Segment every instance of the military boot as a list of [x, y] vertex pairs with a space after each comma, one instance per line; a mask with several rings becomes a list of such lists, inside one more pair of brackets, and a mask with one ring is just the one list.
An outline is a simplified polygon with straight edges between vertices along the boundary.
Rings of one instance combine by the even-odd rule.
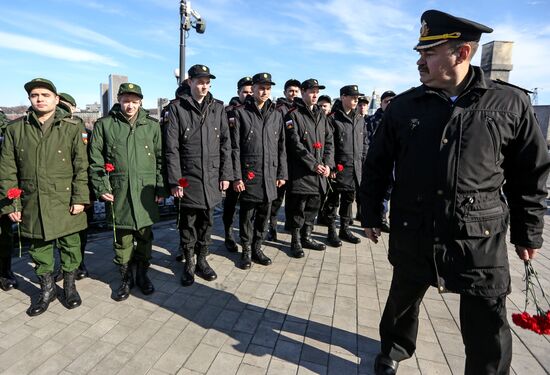
[[52, 273], [52, 277], [54, 280], [54, 282], [59, 282], [63, 280], [63, 272], [61, 269], [61, 267], [59, 267], [53, 270], [55, 271]]
[[241, 262], [239, 267], [244, 270], [250, 269], [251, 267], [251, 250], [250, 245], [246, 244], [242, 244], [242, 249]]
[[336, 230], [336, 225], [334, 221], [333, 221], [329, 223], [328, 228], [328, 235], [327, 240], [328, 244], [332, 247], [338, 247], [342, 246], [342, 242], [338, 236]]
[[89, 273], [84, 263], [85, 249], [81, 248], [81, 252], [82, 260], [77, 270], [76, 275], [76, 279], [79, 280], [89, 277]]
[[302, 247], [300, 239], [300, 229], [292, 229], [291, 240], [291, 255], [296, 258], [300, 258], [304, 257], [304, 253]]
[[225, 241], [224, 241], [226, 249], [230, 252], [236, 252], [238, 251], [238, 247], [236, 241], [234, 240], [233, 233], [233, 228], [234, 227], [230, 226], [229, 227], [225, 227]]
[[197, 258], [196, 274], [204, 279], [208, 281], [212, 281], [216, 279], [217, 275], [207, 262], [206, 257], [208, 254], [208, 246], [200, 246], [199, 251]]
[[343, 240], [349, 242], [353, 244], [357, 244], [361, 242], [361, 239], [354, 235], [349, 228], [349, 219], [341, 219], [339, 235], [342, 241]]
[[374, 370], [375, 375], [395, 375], [399, 366], [399, 362], [393, 360], [387, 356], [380, 353], [375, 357]]
[[149, 295], [153, 293], [155, 289], [150, 279], [148, 278], [147, 273], [150, 265], [148, 261], [138, 261], [136, 267], [136, 281], [135, 279], [136, 284], [144, 295]]
[[15, 276], [11, 270], [11, 257], [9, 258], [0, 258], [0, 288], [5, 291], [18, 287], [18, 282]]
[[267, 236], [267, 238], [265, 238], [269, 241], [273, 241], [273, 242], [277, 241], [278, 237], [277, 228], [277, 221], [276, 219], [270, 223], [269, 226]]
[[81, 305], [82, 301], [80, 296], [76, 289], [75, 280], [77, 271], [75, 270], [69, 272], [63, 272], [63, 287], [65, 299], [65, 304], [68, 309], [73, 309]]
[[262, 248], [262, 241], [258, 239], [253, 240], [252, 253], [252, 260], [256, 263], [266, 266], [272, 264], [272, 260], [263, 253]]
[[39, 299], [28, 308], [27, 313], [30, 316], [36, 316], [41, 314], [45, 312], [48, 308], [50, 303], [56, 299], [56, 291], [54, 281], [52, 274], [46, 274], [38, 276], [41, 292]]
[[189, 248], [190, 247], [183, 247], [183, 254], [185, 261], [183, 273], [181, 278], [181, 282], [183, 286], [191, 286], [194, 282], [194, 278], [196, 265], [194, 255], [195, 257], [195, 252], [193, 247]]
[[312, 233], [312, 226], [306, 225], [304, 225], [301, 230], [301, 244], [303, 248], [314, 250], [319, 250], [319, 251], [327, 249], [325, 245], [314, 240], [313, 239], [311, 235]]
[[121, 283], [114, 296], [114, 300], [121, 301], [125, 300], [129, 297], [131, 288], [134, 286], [134, 282], [132, 270], [130, 264], [124, 264], [119, 266], [119, 270], [121, 278]]

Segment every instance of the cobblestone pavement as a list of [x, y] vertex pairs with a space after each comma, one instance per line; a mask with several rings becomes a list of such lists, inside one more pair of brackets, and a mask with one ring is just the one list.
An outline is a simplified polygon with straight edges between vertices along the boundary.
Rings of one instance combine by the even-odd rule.
[[[298, 259], [289, 257], [289, 234], [281, 233], [279, 243], [267, 243], [265, 252], [274, 260], [270, 267], [255, 265], [245, 272], [237, 267], [240, 255], [227, 253], [223, 245], [221, 220], [216, 218], [214, 242], [208, 260], [219, 275], [215, 282], [199, 280], [191, 287], [183, 288], [179, 281], [183, 266], [174, 259], [179, 239], [172, 220], [156, 225], [152, 268], [149, 273], [156, 288], [155, 294], [145, 296], [135, 287], [129, 300], [116, 302], [110, 298], [118, 280], [117, 270], [112, 262], [111, 231], [92, 235], [85, 257], [92, 277], [76, 282], [84, 303], [78, 309], [68, 310], [58, 301], [53, 302], [46, 313], [32, 319], [25, 314], [30, 300], [38, 294], [37, 280], [28, 257], [14, 258], [14, 269], [20, 282], [20, 289], [0, 293], [0, 372], [8, 374], [221, 374], [371, 374], [374, 357], [379, 349], [378, 324], [391, 281], [391, 267], [387, 260], [387, 235], [377, 246], [362, 239], [362, 244], [330, 248], [323, 252], [306, 250], [306, 258]], [[423, 300], [416, 356], [401, 364], [398, 374], [463, 374], [464, 353], [458, 326], [458, 297], [450, 294], [440, 295], [432, 287]], [[513, 327], [514, 350], [512, 373], [529, 375], [550, 373], [549, 338]], [[513, 290], [508, 303], [509, 315], [523, 308], [523, 265], [510, 247]], [[548, 251], [542, 251], [535, 263], [545, 288], [549, 292], [550, 264]], [[326, 227], [316, 227], [315, 235], [318, 240], [326, 237]], [[550, 232], [547, 227], [546, 247], [550, 249]]]

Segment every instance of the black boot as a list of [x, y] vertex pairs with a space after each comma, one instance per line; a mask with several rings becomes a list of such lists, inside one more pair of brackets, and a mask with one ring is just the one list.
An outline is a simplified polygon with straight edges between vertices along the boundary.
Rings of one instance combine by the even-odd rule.
[[40, 283], [41, 293], [39, 299], [28, 308], [27, 313], [30, 316], [36, 316], [41, 314], [45, 312], [48, 308], [50, 303], [56, 299], [56, 291], [54, 282], [52, 274], [45, 274], [38, 277]]
[[234, 239], [233, 234], [233, 230], [232, 226], [230, 226], [225, 228], [225, 246], [228, 251], [233, 253], [238, 251], [238, 247], [235, 240]]
[[256, 263], [266, 266], [272, 264], [272, 260], [263, 253], [262, 248], [262, 241], [257, 239], [256, 238], [253, 242], [252, 253], [252, 260]]
[[148, 278], [147, 273], [149, 266], [149, 262], [145, 261], [138, 261], [136, 268], [136, 281], [135, 279], [136, 284], [144, 295], [149, 295], [153, 293], [155, 289], [150, 279]]
[[305, 225], [302, 227], [301, 234], [301, 244], [303, 248], [314, 250], [320, 250], [318, 251], [324, 250], [327, 248], [324, 244], [317, 242], [311, 237], [312, 231], [312, 226]]
[[63, 286], [65, 298], [65, 304], [68, 309], [73, 309], [81, 305], [82, 302], [79, 294], [76, 289], [75, 280], [77, 271], [74, 270], [70, 272], [63, 272]]
[[11, 270], [11, 257], [9, 258], [0, 258], [0, 288], [5, 291], [18, 287], [18, 283], [15, 276]]
[[382, 232], [388, 233], [390, 232], [390, 228], [389, 223], [385, 218], [382, 222], [381, 228], [380, 228]]
[[183, 255], [185, 259], [184, 269], [181, 278], [181, 282], [183, 286], [191, 286], [194, 282], [194, 278], [196, 265], [195, 260], [195, 252], [194, 248], [183, 248]]
[[241, 262], [239, 267], [244, 270], [250, 269], [251, 267], [251, 250], [250, 245], [246, 244], [242, 244], [242, 249]]
[[291, 255], [296, 258], [300, 258], [304, 257], [304, 253], [302, 247], [300, 239], [300, 230], [298, 229], [292, 229], [291, 246]]
[[52, 275], [52, 277], [54, 280], [54, 282], [59, 282], [63, 280], [63, 273], [61, 269], [61, 267], [54, 269], [54, 271]]
[[120, 266], [119, 270], [121, 278], [121, 283], [115, 294], [113, 298], [117, 301], [121, 301], [125, 300], [129, 297], [131, 288], [133, 288], [134, 284], [133, 275], [131, 267], [129, 264], [124, 264]]
[[342, 242], [338, 236], [336, 230], [336, 225], [334, 222], [330, 222], [328, 226], [328, 235], [327, 240], [328, 244], [332, 247], [338, 247], [342, 246]]
[[272, 220], [269, 226], [267, 235], [266, 239], [269, 241], [273, 241], [273, 242], [277, 241], [278, 238], [276, 237], [278, 236], [277, 229], [277, 221], [276, 218], [273, 222]]
[[79, 280], [89, 277], [89, 273], [83, 261], [82, 261], [77, 270], [76, 275], [76, 279]]
[[317, 217], [316, 224], [322, 226], [328, 226], [329, 224], [329, 220], [325, 213], [321, 211], [318, 215]]
[[216, 279], [217, 275], [213, 269], [211, 268], [206, 259], [206, 256], [209, 254], [207, 246], [200, 246], [199, 251], [197, 258], [196, 274], [204, 279], [208, 281], [212, 281]]
[[385, 355], [380, 353], [375, 357], [374, 370], [375, 375], [396, 375], [399, 363], [399, 362], [393, 360]]
[[349, 219], [341, 219], [341, 221], [339, 235], [342, 241], [343, 240], [349, 242], [353, 244], [357, 244], [361, 242], [361, 239], [354, 235], [349, 228]]

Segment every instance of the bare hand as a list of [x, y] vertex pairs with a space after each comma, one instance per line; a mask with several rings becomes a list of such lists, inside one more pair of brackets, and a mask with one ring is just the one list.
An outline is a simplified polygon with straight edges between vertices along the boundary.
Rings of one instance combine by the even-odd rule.
[[19, 211], [8, 214], [8, 216], [12, 222], [14, 222], [18, 223], [22, 221], [21, 218], [21, 212]]
[[538, 251], [538, 249], [527, 248], [525, 247], [520, 246], [516, 246], [516, 252], [521, 260], [529, 260], [535, 258], [536, 255]]
[[225, 180], [221, 181], [220, 182], [219, 187], [220, 191], [226, 191], [229, 187], [229, 181]]
[[110, 193], [104, 193], [106, 194], [102, 194], [100, 197], [103, 201], [112, 202], [114, 202], [114, 195]]
[[182, 198], [185, 194], [184, 195], [184, 190], [182, 187], [178, 186], [171, 188], [171, 195], [176, 198]]
[[281, 179], [282, 180], [277, 180], [276, 183], [277, 188], [279, 188], [285, 185], [286, 181]]
[[324, 171], [323, 176], [328, 177], [329, 177], [330, 173], [330, 168], [328, 166], [324, 166], [325, 170]]
[[321, 164], [318, 164], [316, 167], [315, 171], [317, 174], [324, 175], [325, 171], [325, 167]]
[[336, 173], [335, 172], [331, 172], [329, 177], [332, 179], [335, 179], [336, 177]]
[[241, 180], [237, 180], [233, 182], [233, 187], [234, 191], [235, 191], [239, 193], [245, 190], [246, 190], [246, 188], [244, 182]]
[[159, 203], [163, 202], [164, 198], [159, 196], [155, 196], [155, 203], [159, 204]]
[[364, 230], [366, 237], [375, 243], [378, 243], [378, 238], [380, 237], [381, 233], [381, 232], [380, 228], [364, 228]]
[[72, 215], [76, 215], [84, 211], [85, 206], [81, 204], [75, 204], [70, 207], [70, 212]]

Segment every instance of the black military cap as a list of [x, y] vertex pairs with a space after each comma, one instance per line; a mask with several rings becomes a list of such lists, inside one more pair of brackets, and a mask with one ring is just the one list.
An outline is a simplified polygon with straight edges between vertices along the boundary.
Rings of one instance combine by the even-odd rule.
[[318, 103], [321, 102], [325, 102], [332, 103], [332, 101], [330, 97], [331, 96], [325, 95], [320, 95], [318, 99]]
[[428, 10], [423, 13], [421, 17], [421, 25], [419, 41], [415, 48], [417, 50], [429, 48], [442, 44], [450, 40], [479, 41], [482, 33], [491, 33], [493, 29], [473, 21], [458, 17], [436, 10]]
[[365, 96], [363, 95], [365, 94], [359, 93], [358, 86], [356, 85], [346, 85], [348, 86], [343, 86], [340, 90], [340, 95], [351, 96]]
[[210, 73], [210, 71], [208, 67], [204, 65], [196, 64], [198, 65], [193, 65], [190, 69], [189, 67], [188, 74], [189, 78], [194, 78], [207, 77], [213, 79], [217, 78], [216, 77]]
[[252, 84], [265, 84], [276, 85], [274, 84], [276, 83], [272, 82], [272, 78], [270, 73], [264, 73], [266, 72], [262, 73], [259, 73], [255, 74], [252, 78]]
[[132, 83], [122, 83], [119, 88], [118, 92], [118, 96], [125, 94], [133, 94], [143, 99], [143, 95], [140, 86], [136, 84]]
[[25, 89], [28, 94], [34, 89], [39, 87], [48, 89], [57, 95], [57, 90], [54, 84], [49, 80], [42, 78], [36, 78], [26, 83], [24, 86]]
[[240, 89], [244, 86], [251, 85], [252, 85], [252, 78], [248, 76], [240, 79], [237, 84], [237, 88]]
[[397, 95], [392, 91], [390, 90], [387, 91], [385, 91], [381, 96], [381, 100], [383, 100], [388, 97], [393, 97]]
[[301, 83], [301, 89], [303, 90], [307, 90], [313, 88], [319, 88], [320, 90], [325, 89], [325, 86], [321, 85], [319, 85], [318, 81], [315, 79], [311, 78], [306, 80]]
[[285, 92], [289, 87], [301, 87], [301, 83], [298, 80], [294, 79], [290, 79], [285, 82], [284, 88]]
[[358, 99], [358, 104], [364, 103], [368, 104], [369, 102], [369, 101], [368, 97], [364, 96], [360, 96]]
[[59, 93], [60, 100], [66, 102], [75, 107], [76, 107], [76, 102], [75, 100], [70, 94], [66, 93]]

